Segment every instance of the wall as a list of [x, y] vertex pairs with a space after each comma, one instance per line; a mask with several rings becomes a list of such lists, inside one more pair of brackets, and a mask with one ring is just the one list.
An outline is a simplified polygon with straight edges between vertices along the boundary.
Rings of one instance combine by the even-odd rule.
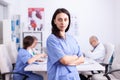
[[[21, 16], [21, 21], [24, 29], [27, 25], [28, 18], [27, 15], [27, 9], [30, 7], [44, 7], [45, 9], [45, 21], [44, 38], [44, 46], [46, 46], [46, 40], [48, 36], [51, 32], [51, 18], [53, 14], [53, 13], [56, 9], [60, 7], [64, 7], [70, 11], [72, 15], [73, 15], [77, 16], [78, 32], [77, 36], [76, 34], [75, 36], [79, 43], [81, 47], [82, 51], [86, 51], [88, 50], [90, 46], [88, 40], [91, 35], [97, 35], [99, 38], [101, 42], [110, 42], [115, 43], [115, 25], [116, 27], [115, 21], [115, 3], [117, 3], [117, 0], [116, 1], [114, 0], [59, 0], [61, 1], [55, 0], [50, 1], [48, 0], [12, 0], [7, 2], [9, 2], [10, 9], [9, 10], [9, 19], [10, 17], [10, 16], [16, 14], [20, 14]], [[120, 27], [117, 27], [118, 28]]]
[[0, 20], [5, 19], [8, 17], [7, 12], [7, 6], [8, 4], [2, 0], [0, 0]]
[[120, 0], [114, 0], [116, 1], [115, 4], [115, 14], [116, 12], [115, 17], [115, 21], [116, 19], [115, 24], [114, 28], [115, 26], [115, 35], [116, 33], [115, 38], [115, 44], [118, 45], [119, 44], [120, 46], [120, 36], [119, 38], [120, 32]]
[[0, 5], [0, 20], [4, 19], [3, 18], [3, 6]]

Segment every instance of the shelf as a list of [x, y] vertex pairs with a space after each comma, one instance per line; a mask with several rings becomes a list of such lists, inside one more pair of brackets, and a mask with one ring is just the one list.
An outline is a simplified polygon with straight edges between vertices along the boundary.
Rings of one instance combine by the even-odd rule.
[[23, 32], [23, 38], [26, 36], [31, 35], [29, 36], [34, 36], [38, 39], [38, 43], [35, 48], [36, 49], [41, 53], [43, 52], [43, 48], [42, 50], [43, 46], [43, 42], [42, 35], [43, 37], [42, 31], [30, 31], [26, 32]]

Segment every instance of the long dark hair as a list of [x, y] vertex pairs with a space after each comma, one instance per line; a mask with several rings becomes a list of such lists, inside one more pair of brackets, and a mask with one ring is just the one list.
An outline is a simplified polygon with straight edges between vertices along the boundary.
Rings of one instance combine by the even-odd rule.
[[58, 8], [53, 15], [51, 23], [52, 27], [52, 34], [53, 34], [58, 37], [60, 38], [64, 38], [60, 35], [60, 30], [59, 30], [54, 22], [54, 20], [59, 13], [64, 13], [68, 15], [69, 21], [68, 27], [67, 27], [65, 31], [66, 33], [69, 29], [71, 21], [70, 16], [70, 15], [69, 11], [64, 8]]

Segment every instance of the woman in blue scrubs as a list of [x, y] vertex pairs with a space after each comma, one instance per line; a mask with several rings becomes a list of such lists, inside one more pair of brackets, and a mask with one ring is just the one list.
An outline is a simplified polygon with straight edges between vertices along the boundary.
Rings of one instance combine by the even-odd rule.
[[70, 35], [66, 33], [69, 29], [71, 21], [70, 19], [70, 15], [68, 11], [66, 9], [62, 8], [58, 8], [53, 15], [51, 23], [52, 25], [52, 32], [49, 36], [47, 40], [47, 44], [48, 58], [47, 66], [48, 74], [48, 80], [80, 80], [79, 74], [77, 70], [76, 66], [84, 62], [84, 57], [83, 59], [82, 52], [81, 53], [80, 48], [76, 40]]
[[[16, 65], [14, 71], [14, 72], [18, 72], [26, 75], [29, 77], [25, 80], [43, 80], [43, 77], [40, 75], [38, 75], [34, 73], [31, 71], [24, 71], [24, 68], [28, 65], [35, 62], [37, 60], [41, 57], [45, 57], [47, 55], [45, 54], [37, 54], [35, 55], [33, 51], [33, 47], [34, 49], [38, 41], [36, 37], [32, 36], [26, 36], [23, 40], [23, 48], [20, 49], [17, 57]], [[14, 80], [23, 80], [24, 76], [23, 76], [19, 74], [14, 74], [13, 79]]]

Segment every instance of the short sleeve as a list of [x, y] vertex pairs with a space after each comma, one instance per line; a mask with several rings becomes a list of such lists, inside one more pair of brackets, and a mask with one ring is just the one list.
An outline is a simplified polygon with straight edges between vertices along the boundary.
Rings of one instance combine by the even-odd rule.
[[78, 47], [78, 52], [77, 56], [79, 56], [79, 57], [83, 55], [83, 54], [80, 49], [79, 44]]
[[79, 57], [83, 55], [83, 53], [82, 53], [79, 45], [77, 41], [74, 37], [72, 37], [73, 41], [72, 42], [74, 41], [76, 45], [77, 56], [79, 56]]
[[32, 56], [31, 55], [27, 50], [21, 49], [19, 52], [19, 55], [21, 60], [25, 65], [28, 61]]
[[51, 35], [47, 40], [47, 48], [49, 60], [50, 60], [52, 64], [56, 63], [58, 61], [65, 55], [60, 45], [58, 38], [53, 35]]

